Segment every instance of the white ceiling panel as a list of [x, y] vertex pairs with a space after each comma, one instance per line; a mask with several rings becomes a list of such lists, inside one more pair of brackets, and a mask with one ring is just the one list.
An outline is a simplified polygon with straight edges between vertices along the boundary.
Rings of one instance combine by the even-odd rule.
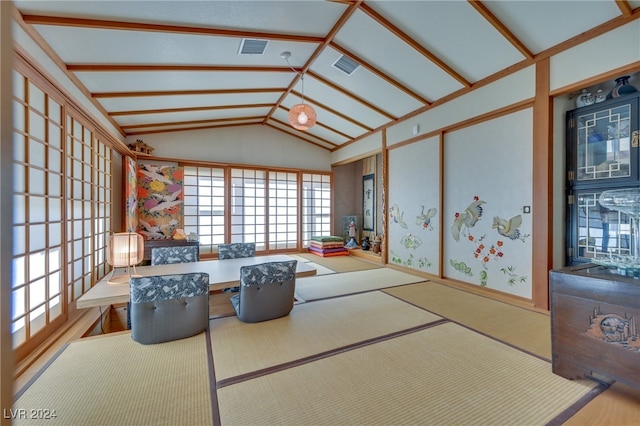
[[380, 32], [380, 25], [362, 12], [357, 12], [341, 30], [336, 37], [336, 42], [341, 46], [356, 53], [356, 55], [401, 83], [406, 87], [419, 94], [429, 102], [444, 96], [459, 89], [463, 86], [439, 67], [393, 34], [386, 32]]
[[485, 2], [486, 6], [535, 54], [550, 48], [620, 15], [621, 11], [614, 1], [572, 0], [568, 1], [507, 1]]
[[[368, 70], [363, 68], [359, 68], [349, 77], [346, 76], [342, 79], [336, 79], [335, 83], [340, 87], [346, 88], [351, 94], [355, 94], [359, 98], [378, 106], [384, 111], [394, 116], [400, 116], [425, 105], [425, 104], [410, 96], [397, 87], [382, 79]], [[329, 95], [327, 91], [328, 86], [313, 78], [313, 76], [307, 75], [305, 78], [305, 95], [319, 100], [326, 96], [333, 100], [333, 95]], [[298, 82], [295, 87], [297, 91], [301, 92], [301, 82]], [[322, 66], [321, 64], [318, 74], [322, 75]]]
[[175, 1], [142, 0], [128, 1], [124, 0], [110, 1], [53, 1], [13, 0], [17, 7], [25, 13], [46, 13], [47, 15], [96, 19], [119, 20], [131, 22], [153, 23], [262, 31], [293, 34], [325, 36], [347, 7], [343, 4], [313, 0], [279, 1], [239, 1], [235, 0]]
[[292, 56], [300, 61], [292, 66], [302, 66], [318, 46], [313, 43], [292, 43], [287, 41], [269, 40], [264, 54], [238, 54], [242, 39], [238, 38], [202, 35], [83, 28], [75, 27], [59, 27], [35, 25], [39, 32], [56, 51], [66, 63], [88, 63], [103, 64], [107, 63], [138, 64], [215, 65], [221, 63], [225, 65], [286, 66], [280, 55], [285, 50], [292, 51]]
[[287, 87], [295, 74], [291, 72], [268, 73], [260, 72], [186, 71], [151, 71], [147, 72], [77, 72], [76, 74], [87, 88], [92, 92], [179, 90], [239, 89], [274, 88]]
[[172, 131], [180, 131], [192, 129], [210, 128], [245, 125], [250, 125], [261, 124], [262, 120], [251, 119], [243, 120], [226, 120], [222, 119], [214, 122], [203, 123], [183, 124], [175, 126], [151, 126], [138, 129], [132, 129], [128, 133], [128, 135], [134, 135], [144, 133], [160, 133]]
[[271, 104], [275, 105], [282, 93], [250, 93], [225, 94], [187, 95], [165, 96], [131, 97], [101, 98], [97, 100], [109, 111], [115, 112], [137, 110], [161, 109], [188, 108], [214, 106], [244, 105], [253, 104]]
[[396, 26], [446, 63], [470, 82], [478, 81], [524, 59], [524, 56], [466, 1], [435, 1], [413, 2], [367, 1], [367, 5], [385, 17]]
[[179, 112], [148, 114], [141, 114], [121, 116], [115, 116], [114, 118], [120, 126], [125, 126], [147, 124], [154, 124], [163, 122], [167, 122], [171, 123], [176, 122], [191, 121], [212, 120], [217, 119], [239, 117], [245, 117], [266, 116], [270, 109], [268, 108], [245, 108], [247, 109], [225, 110], [215, 110], [199, 111]]

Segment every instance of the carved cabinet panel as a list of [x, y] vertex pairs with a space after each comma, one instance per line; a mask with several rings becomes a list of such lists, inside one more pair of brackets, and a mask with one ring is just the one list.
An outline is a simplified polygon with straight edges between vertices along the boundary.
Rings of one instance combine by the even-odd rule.
[[569, 379], [581, 378], [595, 375], [615, 380], [640, 389], [640, 280], [618, 275], [613, 270], [593, 265], [583, 265], [550, 271], [551, 318], [552, 334], [552, 358], [553, 372]]

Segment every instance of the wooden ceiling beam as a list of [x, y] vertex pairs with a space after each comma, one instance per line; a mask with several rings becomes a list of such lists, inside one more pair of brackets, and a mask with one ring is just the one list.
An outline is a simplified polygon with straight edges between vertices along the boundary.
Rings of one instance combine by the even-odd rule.
[[280, 93], [287, 88], [253, 88], [251, 89], [223, 89], [201, 90], [186, 90], [164, 91], [140, 91], [118, 92], [96, 92], [92, 93], [92, 98], [120, 98], [143, 97], [172, 96], [215, 95], [242, 94], [271, 93]]
[[506, 39], [527, 59], [534, 59], [534, 54], [503, 24], [480, 0], [468, 0], [468, 3], [479, 13]]
[[218, 128], [235, 127], [239, 127], [249, 125], [261, 125], [260, 121], [253, 123], [231, 123], [215, 124], [206, 126], [188, 127], [168, 129], [152, 130], [132, 132], [126, 134], [126, 136], [133, 136], [151, 134], [169, 133], [178, 132], [197, 130], [201, 130]]
[[624, 17], [631, 17], [633, 13], [633, 10], [630, 4], [627, 0], [615, 0], [616, 3], [621, 12]]
[[192, 71], [201, 72], [292, 72], [291, 68], [284, 66], [280, 67], [250, 66], [227, 66], [205, 65], [160, 65], [156, 64], [152, 65], [128, 64], [75, 64], [71, 63], [66, 65], [67, 70], [71, 72], [151, 72], [155, 71], [160, 72], [173, 71], [190, 72]]
[[321, 37], [252, 31], [234, 30], [216, 28], [143, 23], [79, 18], [61, 17], [26, 14], [22, 14], [22, 18], [24, 22], [32, 25], [42, 25], [84, 28], [116, 30], [171, 33], [197, 35], [243, 38], [252, 38], [317, 44], [323, 42], [325, 38]]
[[152, 114], [173, 113], [188, 112], [207, 111], [222, 110], [237, 109], [260, 108], [267, 108], [272, 107], [273, 103], [263, 103], [261, 104], [251, 104], [229, 105], [205, 106], [174, 108], [166, 108], [143, 110], [135, 110], [115, 111], [110, 113], [111, 116], [122, 116], [139, 115]]
[[261, 115], [259, 116], [253, 116], [213, 119], [180, 121], [170, 122], [148, 123], [139, 124], [135, 125], [121, 126], [121, 129], [126, 130], [146, 128], [153, 127], [165, 127], [178, 126], [191, 125], [213, 123], [245, 121], [252, 121], [261, 120], [265, 117]]

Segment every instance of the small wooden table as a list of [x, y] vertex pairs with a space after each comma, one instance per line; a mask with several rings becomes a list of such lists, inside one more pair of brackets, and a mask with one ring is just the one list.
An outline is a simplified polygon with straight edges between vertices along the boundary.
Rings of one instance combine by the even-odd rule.
[[[270, 262], [290, 261], [295, 259], [286, 255], [271, 255], [243, 258], [219, 260], [211, 260], [195, 262], [137, 267], [137, 274], [145, 276], [203, 272], [209, 274], [210, 284], [210, 290], [218, 290], [239, 285], [240, 267]], [[76, 308], [85, 308], [123, 303], [127, 303], [129, 299], [129, 283], [111, 284], [107, 282], [113, 272], [106, 276], [93, 287], [79, 298], [76, 303]], [[317, 271], [313, 266], [299, 261], [297, 264], [296, 277], [301, 277], [315, 275]]]

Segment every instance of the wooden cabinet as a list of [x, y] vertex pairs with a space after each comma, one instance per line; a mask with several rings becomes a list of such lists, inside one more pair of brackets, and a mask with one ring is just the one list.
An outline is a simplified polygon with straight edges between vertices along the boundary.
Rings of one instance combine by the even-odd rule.
[[550, 271], [552, 357], [553, 372], [566, 378], [573, 379], [594, 375], [612, 379], [640, 389], [640, 279], [618, 275], [615, 270], [590, 264]]
[[567, 193], [567, 264], [586, 263], [592, 258], [603, 253], [630, 255], [631, 245], [630, 219], [626, 215], [608, 210], [599, 205], [598, 199], [602, 191], [609, 189], [640, 186], [640, 138], [638, 129], [640, 128], [640, 92], [577, 109], [567, 112], [566, 187]]

